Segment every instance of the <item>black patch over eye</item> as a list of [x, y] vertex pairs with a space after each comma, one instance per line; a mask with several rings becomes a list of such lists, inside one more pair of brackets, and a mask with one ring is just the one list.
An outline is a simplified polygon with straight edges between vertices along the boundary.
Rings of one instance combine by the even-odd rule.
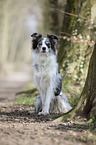
[[42, 42], [39, 42], [39, 46], [43, 45], [42, 44]]
[[32, 39], [32, 49], [36, 49], [38, 44], [42, 38], [42, 35], [38, 33], [34, 33], [31, 35]]
[[46, 44], [48, 47], [49, 49], [51, 45], [49, 42], [48, 42], [46, 42]]

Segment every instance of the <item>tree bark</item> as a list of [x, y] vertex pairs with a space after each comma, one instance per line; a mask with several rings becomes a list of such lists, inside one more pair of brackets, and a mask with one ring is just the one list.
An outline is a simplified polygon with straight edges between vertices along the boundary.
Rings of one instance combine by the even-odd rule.
[[[46, 32], [51, 33], [58, 35], [59, 29], [59, 21], [57, 7], [58, 9], [58, 0], [46, 0], [44, 3], [44, 9], [43, 7], [44, 11], [43, 9], [44, 21], [44, 28], [46, 31], [44, 32], [48, 33]], [[46, 10], [47, 8], [47, 12]]]
[[83, 116], [90, 117], [88, 116], [95, 117], [96, 115], [96, 44], [95, 44], [93, 52], [90, 60], [89, 69], [86, 81], [85, 86], [83, 90], [82, 96], [85, 96], [85, 100], [84, 103], [85, 101], [84, 107], [82, 113]]
[[[63, 23], [62, 25], [61, 32], [61, 36], [65, 36], [63, 35], [70, 37], [71, 37], [72, 31], [75, 27], [76, 28], [75, 26], [77, 18], [78, 17], [74, 16], [78, 14], [78, 0], [67, 0], [66, 6], [64, 11], [66, 12], [64, 15]], [[63, 39], [64, 38], [61, 38], [59, 43], [58, 58], [57, 57], [58, 62], [60, 65], [61, 67], [63, 62], [63, 61], [67, 53], [67, 49], [69, 45], [69, 42], [68, 41]], [[71, 14], [76, 14], [74, 15], [69, 15]]]
[[[96, 43], [95, 43], [90, 60], [89, 65], [87, 77], [85, 83], [85, 85], [81, 94], [81, 96], [78, 103], [77, 104], [72, 110], [67, 113], [62, 115], [63, 116], [58, 116], [58, 118], [54, 121], [59, 121], [64, 120], [70, 118], [75, 118], [76, 116], [80, 116], [85, 117], [89, 119], [96, 120]], [[90, 4], [90, 8], [91, 20], [93, 21], [92, 23], [92, 27], [93, 27], [95, 28], [91, 28], [93, 29], [89, 31], [91, 32], [87, 34], [90, 35], [91, 40], [94, 40], [92, 41], [96, 42], [96, 38], [94, 34], [95, 30], [96, 32], [96, 27], [93, 26], [95, 26], [96, 24], [96, 14], [95, 10], [96, 6], [96, 1], [95, 0], [89, 1], [88, 1]], [[90, 21], [90, 16], [88, 20]], [[87, 3], [86, 4], [87, 6]]]
[[91, 57], [90, 60], [89, 66], [88, 73], [86, 80], [85, 85], [80, 98], [79, 102], [77, 104], [72, 110], [65, 114], [66, 113], [62, 114], [62, 116], [58, 116], [58, 118], [54, 121], [58, 122], [56, 121], [61, 121], [69, 118], [73, 118], [77, 116], [80, 116], [88, 118], [96, 119], [96, 44], [95, 44], [93, 52]]

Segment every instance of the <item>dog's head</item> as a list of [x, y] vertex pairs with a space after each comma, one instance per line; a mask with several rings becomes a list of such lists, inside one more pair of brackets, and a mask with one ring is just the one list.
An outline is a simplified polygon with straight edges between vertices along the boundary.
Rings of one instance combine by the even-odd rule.
[[30, 36], [34, 39], [32, 39], [33, 44], [32, 49], [37, 52], [40, 53], [55, 53], [56, 55], [56, 43], [58, 39], [59, 38], [55, 35], [48, 35], [48, 33], [46, 38], [43, 38], [41, 34], [37, 33], [34, 33]]

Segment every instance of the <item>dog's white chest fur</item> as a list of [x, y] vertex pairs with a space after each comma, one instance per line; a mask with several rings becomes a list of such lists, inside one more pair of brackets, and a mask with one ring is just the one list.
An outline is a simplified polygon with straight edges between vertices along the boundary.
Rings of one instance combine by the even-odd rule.
[[[58, 65], [56, 61], [56, 56], [54, 55], [49, 55], [49, 56], [45, 54], [38, 54], [32, 53], [34, 62], [33, 61], [34, 75], [34, 81], [40, 93], [40, 94], [44, 95], [42, 94], [47, 95], [45, 94], [50, 84], [50, 88], [51, 86], [53, 90], [55, 89], [56, 85], [56, 77], [59, 77], [56, 75], [58, 68], [57, 70], [58, 66]], [[42, 99], [43, 101], [43, 98]]]

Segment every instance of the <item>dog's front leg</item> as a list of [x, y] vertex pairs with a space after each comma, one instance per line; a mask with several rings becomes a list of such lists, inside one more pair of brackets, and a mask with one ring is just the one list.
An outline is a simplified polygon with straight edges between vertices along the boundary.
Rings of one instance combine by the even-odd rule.
[[49, 114], [50, 105], [52, 96], [53, 96], [53, 93], [51, 92], [53, 92], [51, 87], [48, 87], [47, 90], [46, 94], [45, 99], [42, 105], [42, 112], [37, 113], [40, 115], [42, 114], [45, 115]]

